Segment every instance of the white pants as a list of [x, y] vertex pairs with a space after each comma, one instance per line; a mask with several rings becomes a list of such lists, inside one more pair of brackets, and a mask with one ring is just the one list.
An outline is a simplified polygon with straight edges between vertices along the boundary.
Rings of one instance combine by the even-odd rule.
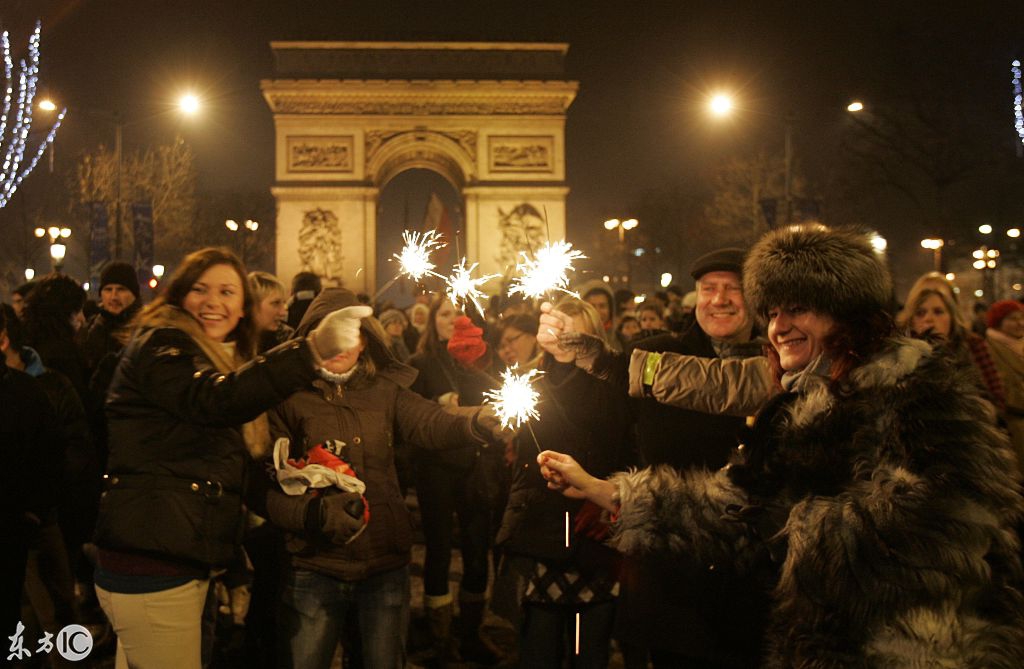
[[115, 664], [116, 669], [201, 669], [201, 630], [202, 616], [210, 580], [193, 580], [181, 586], [151, 593], [131, 594], [113, 593], [96, 586], [98, 599], [118, 638], [117, 652]]

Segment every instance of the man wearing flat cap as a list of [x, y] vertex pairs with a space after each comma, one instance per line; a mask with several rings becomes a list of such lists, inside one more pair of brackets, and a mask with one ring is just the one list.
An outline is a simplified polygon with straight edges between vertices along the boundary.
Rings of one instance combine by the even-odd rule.
[[[655, 667], [711, 667], [734, 668], [760, 666], [759, 641], [768, 599], [753, 579], [719, 572], [705, 564], [687, 564], [676, 556], [624, 557], [615, 633], [625, 652], [643, 663], [646, 652]], [[576, 364], [622, 388], [623, 401], [631, 401], [640, 466], [666, 465], [681, 471], [697, 468], [714, 470], [725, 466], [744, 425], [744, 418], [696, 412], [663, 404], [652, 398], [627, 398], [628, 364], [632, 350], [621, 354], [584, 350], [585, 346], [574, 350]], [[762, 342], [752, 339], [753, 320], [742, 296], [742, 271], [745, 251], [735, 248], [723, 248], [699, 257], [690, 268], [696, 284], [695, 322], [682, 333], [659, 334], [632, 343], [631, 348], [658, 353], [670, 352], [710, 358], [761, 355]], [[573, 329], [555, 313], [543, 314], [537, 342], [562, 361], [573, 357], [557, 344], [557, 335]], [[738, 634], [736, 630], [754, 630], [754, 634]]]

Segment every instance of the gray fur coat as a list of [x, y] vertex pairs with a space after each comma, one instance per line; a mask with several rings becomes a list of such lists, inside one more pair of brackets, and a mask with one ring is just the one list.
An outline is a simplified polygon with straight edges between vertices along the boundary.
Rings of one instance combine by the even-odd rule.
[[765, 666], [774, 668], [925, 667], [1024, 668], [1024, 608], [1022, 604], [1020, 547], [1015, 529], [1024, 516], [1018, 466], [1004, 434], [993, 426], [993, 409], [978, 393], [969, 376], [919, 341], [899, 339], [873, 360], [855, 370], [840, 391], [821, 383], [798, 395], [781, 395], [763, 410], [747, 442], [737, 450], [732, 465], [714, 473], [702, 471], [679, 473], [661, 467], [615, 475], [621, 503], [613, 540], [622, 552], [675, 551], [714, 565], [742, 571], [769, 567], [774, 574], [773, 611], [765, 639]]

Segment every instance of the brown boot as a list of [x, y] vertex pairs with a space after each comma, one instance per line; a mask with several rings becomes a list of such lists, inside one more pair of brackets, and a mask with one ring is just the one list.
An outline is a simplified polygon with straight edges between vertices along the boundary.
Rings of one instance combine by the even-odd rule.
[[486, 606], [486, 599], [481, 595], [479, 599], [475, 597], [470, 599], [460, 598], [460, 654], [463, 660], [486, 666], [492, 666], [498, 664], [503, 658], [503, 653], [485, 636], [480, 633]]
[[427, 607], [425, 611], [432, 645], [437, 663], [432, 666], [445, 667], [451, 662], [456, 662], [460, 660], [451, 633], [451, 629], [453, 613], [453, 606], [451, 602], [438, 607]]

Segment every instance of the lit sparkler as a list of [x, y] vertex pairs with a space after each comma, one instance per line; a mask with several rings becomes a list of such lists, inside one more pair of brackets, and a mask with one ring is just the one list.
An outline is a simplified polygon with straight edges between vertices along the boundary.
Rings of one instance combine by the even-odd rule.
[[463, 258], [460, 263], [452, 268], [452, 274], [445, 280], [448, 286], [447, 295], [453, 304], [458, 305], [460, 301], [463, 303], [472, 302], [480, 315], [484, 313], [480, 301], [484, 294], [479, 287], [492, 279], [497, 278], [498, 274], [485, 275], [476, 279], [472, 279], [472, 273], [477, 267], [479, 263], [473, 263], [470, 267], [466, 267], [467, 259]]
[[536, 406], [539, 399], [539, 394], [532, 385], [533, 378], [542, 372], [533, 368], [524, 374], [516, 374], [518, 366], [516, 365], [502, 373], [503, 382], [501, 388], [495, 391], [485, 391], [484, 396], [491, 401], [501, 422], [502, 428], [506, 429], [510, 426], [515, 430], [531, 419], [540, 418]]
[[515, 279], [509, 289], [509, 294], [519, 293], [528, 298], [539, 298], [551, 292], [558, 291], [578, 297], [575, 293], [567, 289], [569, 281], [568, 272], [574, 271], [573, 261], [586, 257], [581, 251], [571, 249], [573, 244], [563, 241], [547, 243], [535, 253], [533, 259], [529, 259], [526, 253], [523, 253], [524, 261], [515, 267], [522, 274]]
[[398, 261], [401, 273], [416, 281], [428, 274], [444, 279], [444, 277], [433, 271], [435, 266], [430, 259], [430, 253], [447, 245], [436, 230], [430, 230], [423, 233], [405, 230], [402, 235], [405, 244], [400, 254], [393, 254], [393, 258]]

